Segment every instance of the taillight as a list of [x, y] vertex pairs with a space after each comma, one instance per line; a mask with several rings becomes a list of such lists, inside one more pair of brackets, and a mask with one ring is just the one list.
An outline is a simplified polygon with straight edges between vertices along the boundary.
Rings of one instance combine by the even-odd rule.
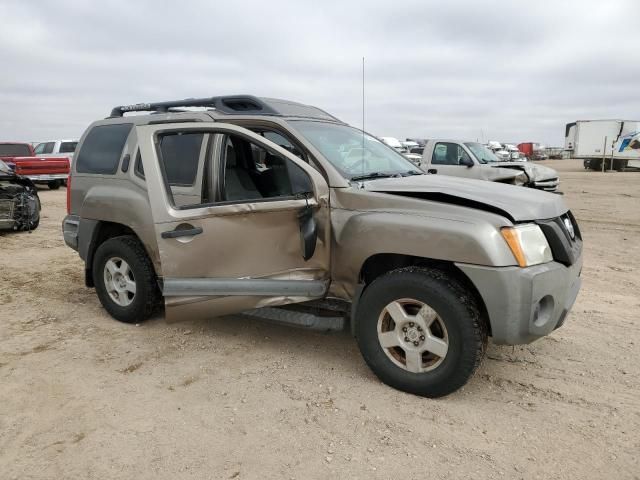
[[67, 179], [66, 186], [66, 207], [68, 216], [71, 212], [71, 178], [72, 180], [71, 174], [69, 174]]

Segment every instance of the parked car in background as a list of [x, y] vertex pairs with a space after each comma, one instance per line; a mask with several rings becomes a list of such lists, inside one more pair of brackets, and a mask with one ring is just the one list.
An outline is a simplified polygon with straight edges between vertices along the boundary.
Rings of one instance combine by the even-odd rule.
[[397, 151], [402, 154], [407, 152], [407, 150], [397, 138], [393, 137], [379, 137], [380, 140], [384, 143]]
[[18, 175], [4, 162], [0, 159], [0, 230], [6, 230], [27, 231], [36, 229], [39, 223], [41, 206], [36, 186], [28, 178]]
[[517, 148], [530, 160], [545, 160], [548, 158], [545, 146], [541, 144], [533, 142], [525, 142], [517, 145]]
[[[290, 324], [327, 329], [349, 325], [366, 363], [384, 383], [415, 394], [439, 398], [466, 384], [485, 354], [488, 335], [501, 344], [526, 344], [549, 334], [563, 324], [581, 286], [582, 240], [577, 223], [561, 197], [495, 183], [424, 174], [396, 150], [318, 108], [289, 101], [248, 96], [225, 96], [113, 107], [110, 117], [93, 122], [82, 137], [73, 163], [63, 235], [66, 244], [77, 251], [84, 262], [86, 285], [95, 288], [103, 307], [117, 320], [136, 323], [150, 317], [163, 302], [166, 321], [189, 320], [239, 313]], [[201, 107], [209, 110], [181, 111], [185, 107]]]
[[406, 138], [406, 141], [414, 142], [418, 144], [418, 146], [423, 147], [426, 143], [427, 140], [422, 138]]
[[565, 130], [565, 149], [569, 154], [569, 158], [582, 159], [586, 169], [602, 170], [604, 160], [606, 169], [624, 170], [628, 166], [640, 167], [640, 121], [626, 120], [583, 120], [567, 124]]
[[517, 146], [513, 144], [509, 144], [505, 143], [504, 145], [503, 143], [504, 150], [506, 150], [509, 154], [509, 161], [522, 161], [521, 158], [521, 153], [517, 147]]
[[0, 159], [19, 175], [27, 177], [35, 184], [45, 184], [51, 189], [57, 189], [66, 182], [69, 173], [70, 161], [68, 156], [59, 157], [54, 155], [36, 156], [35, 151], [32, 145], [28, 143], [14, 142], [4, 142], [0, 144]]
[[408, 153], [413, 148], [420, 147], [420, 144], [414, 141], [408, 140], [404, 140], [406, 141], [400, 141], [401, 144]]
[[499, 161], [507, 162], [511, 160], [511, 155], [509, 151], [505, 147], [502, 143], [495, 141], [489, 141], [486, 147], [491, 150]]
[[499, 160], [489, 148], [477, 142], [466, 142], [455, 140], [443, 140], [429, 140], [425, 146], [420, 168], [428, 173], [447, 175], [499, 182], [530, 187], [550, 192], [555, 192], [559, 184], [558, 174], [554, 169], [541, 165], [537, 165], [522, 161], [508, 162]]
[[37, 144], [34, 149], [36, 156], [41, 157], [65, 157], [71, 159], [78, 143], [78, 140], [55, 140], [51, 141], [43, 142]]

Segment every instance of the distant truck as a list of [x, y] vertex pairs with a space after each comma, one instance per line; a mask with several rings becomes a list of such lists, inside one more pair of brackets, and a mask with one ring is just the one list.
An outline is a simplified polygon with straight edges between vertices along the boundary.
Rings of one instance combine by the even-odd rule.
[[599, 170], [603, 169], [603, 159], [605, 162], [604, 167], [608, 169], [623, 170], [628, 166], [630, 161], [640, 161], [640, 121], [628, 120], [583, 120], [566, 124], [565, 132], [565, 149], [569, 154], [569, 158], [584, 160], [585, 169]]
[[548, 157], [545, 146], [539, 143], [531, 142], [525, 142], [517, 145], [518, 150], [523, 153], [524, 153], [528, 160], [546, 160]]
[[18, 175], [26, 177], [36, 184], [46, 184], [49, 188], [53, 190], [57, 189], [66, 182], [69, 174], [70, 160], [68, 157], [43, 156], [37, 156], [32, 145], [28, 143], [12, 142], [0, 143], [0, 159]]

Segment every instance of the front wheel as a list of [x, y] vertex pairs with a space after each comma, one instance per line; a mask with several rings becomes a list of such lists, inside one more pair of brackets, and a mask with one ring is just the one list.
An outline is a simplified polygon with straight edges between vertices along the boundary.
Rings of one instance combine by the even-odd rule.
[[60, 180], [52, 180], [47, 183], [47, 184], [50, 190], [55, 190], [59, 189], [62, 184], [62, 181]]
[[359, 347], [366, 362], [372, 370], [384, 383], [403, 391], [432, 398], [444, 396], [455, 391], [465, 384], [479, 365], [484, 355], [487, 343], [487, 331], [474, 299], [454, 277], [440, 270], [412, 267], [393, 271], [378, 278], [365, 289], [356, 314], [356, 334]]
[[145, 320], [155, 312], [161, 296], [156, 282], [156, 278], [152, 263], [139, 241], [134, 236], [122, 236], [109, 239], [100, 245], [95, 252], [93, 264], [93, 279], [97, 294], [103, 306], [115, 319], [127, 323], [136, 323]]

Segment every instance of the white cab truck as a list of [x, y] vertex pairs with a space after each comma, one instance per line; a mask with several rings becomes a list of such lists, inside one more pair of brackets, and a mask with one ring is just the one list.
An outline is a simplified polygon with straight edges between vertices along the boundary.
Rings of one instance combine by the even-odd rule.
[[41, 157], [66, 157], [70, 159], [73, 155], [79, 140], [52, 140], [49, 141], [38, 143], [35, 147], [36, 156]]
[[629, 166], [640, 167], [640, 121], [634, 120], [582, 120], [566, 124], [565, 133], [565, 149], [569, 154], [569, 158], [584, 160], [585, 169], [601, 170], [605, 161], [604, 167], [608, 169], [623, 170]]
[[512, 162], [502, 161], [486, 146], [477, 142], [466, 142], [457, 140], [438, 139], [427, 141], [419, 167], [427, 173], [446, 175], [506, 183], [534, 188], [550, 192], [556, 192], [559, 184], [558, 174], [554, 169], [541, 165], [519, 161]]

